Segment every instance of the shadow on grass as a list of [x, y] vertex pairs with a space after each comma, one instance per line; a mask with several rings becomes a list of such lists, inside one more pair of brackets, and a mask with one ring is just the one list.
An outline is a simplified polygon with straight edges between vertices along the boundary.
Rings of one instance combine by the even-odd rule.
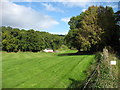
[[83, 87], [83, 82], [85, 81], [80, 81], [70, 78], [69, 79], [72, 83], [68, 86], [68, 90], [70, 88], [77, 88], [82, 89]]
[[58, 54], [58, 56], [69, 56], [82, 55], [90, 55], [95, 54], [93, 52], [83, 51], [75, 53], [66, 53]]

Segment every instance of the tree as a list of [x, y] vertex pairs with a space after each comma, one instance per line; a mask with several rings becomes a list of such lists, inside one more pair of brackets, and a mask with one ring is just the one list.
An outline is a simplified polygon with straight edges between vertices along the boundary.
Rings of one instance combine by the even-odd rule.
[[113, 42], [114, 40], [114, 46], [113, 46], [115, 50], [116, 50], [120, 52], [120, 11], [119, 11], [115, 12], [114, 16], [115, 14], [116, 27], [116, 32], [114, 33], [114, 37], [112, 38], [114, 38]]
[[103, 46], [109, 45], [112, 41], [111, 36], [113, 35], [115, 26], [114, 15], [113, 11], [111, 7], [106, 7], [98, 6], [100, 7], [94, 6], [89, 7], [86, 11], [81, 13], [79, 16], [74, 17], [73, 16], [70, 20], [68, 24], [70, 25], [70, 30], [68, 34], [67, 34], [65, 38], [67, 43], [72, 47], [73, 47], [80, 51], [80, 50], [89, 51], [94, 51], [103, 50], [101, 49], [105, 47]]

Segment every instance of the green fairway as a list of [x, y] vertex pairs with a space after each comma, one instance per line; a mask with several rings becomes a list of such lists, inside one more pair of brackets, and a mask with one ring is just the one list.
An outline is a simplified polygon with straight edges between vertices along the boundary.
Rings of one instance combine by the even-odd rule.
[[46, 53], [40, 52], [36, 53], [28, 52], [10, 53], [3, 52], [3, 59], [2, 63], [3, 65], [3, 77], [2, 75], [3, 81], [3, 88], [65, 88], [69, 87], [70, 84], [74, 82], [71, 80], [76, 80], [80, 81], [85, 79], [86, 77], [86, 75], [84, 73], [85, 70], [88, 70], [91, 62], [95, 62], [94, 55], [70, 55], [60, 56], [57, 54], [68, 53], [73, 53], [77, 51], [65, 51], [67, 52], [57, 53]]

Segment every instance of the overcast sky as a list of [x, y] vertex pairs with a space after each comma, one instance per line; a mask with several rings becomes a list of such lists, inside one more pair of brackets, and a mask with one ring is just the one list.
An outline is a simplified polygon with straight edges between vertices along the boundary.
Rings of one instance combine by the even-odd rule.
[[2, 19], [2, 25], [5, 26], [9, 26], [17, 28], [29, 30], [27, 29], [33, 29], [39, 31], [44, 31], [56, 34], [67, 34], [68, 30], [69, 32], [69, 27], [68, 23], [69, 19], [73, 16], [79, 15], [81, 12], [86, 10], [89, 6], [94, 5], [110, 6], [113, 7], [115, 13], [118, 9], [118, 2], [92, 2], [88, 0], [84, 0], [84, 2], [78, 2], [75, 0], [73, 0], [77, 2], [63, 2], [65, 1], [61, 0], [60, 2], [34, 2], [31, 0], [25, 0], [28, 2], [17, 2], [13, 1], [11, 2], [7, 0], [4, 0], [4, 2], [2, 2], [2, 8], [0, 5], [0, 10], [2, 10], [2, 13], [0, 13], [0, 17], [1, 15], [2, 17], [0, 20]]

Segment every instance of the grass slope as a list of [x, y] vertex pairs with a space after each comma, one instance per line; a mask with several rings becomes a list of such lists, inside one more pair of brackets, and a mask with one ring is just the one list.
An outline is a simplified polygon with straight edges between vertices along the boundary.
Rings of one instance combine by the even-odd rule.
[[[3, 62], [2, 60], [3, 68], [3, 88], [65, 88], [69, 87], [70, 84], [73, 83], [71, 80], [78, 80], [80, 81], [85, 79], [86, 77], [86, 73], [85, 75], [84, 71], [89, 69], [90, 63], [95, 61], [94, 59], [94, 55], [83, 55], [59, 56], [57, 55], [62, 53], [41, 53], [43, 52], [35, 53], [29, 52], [9, 53], [5, 53], [4, 51], [3, 56]], [[64, 53], [73, 53], [76, 51], [67, 51]]]

